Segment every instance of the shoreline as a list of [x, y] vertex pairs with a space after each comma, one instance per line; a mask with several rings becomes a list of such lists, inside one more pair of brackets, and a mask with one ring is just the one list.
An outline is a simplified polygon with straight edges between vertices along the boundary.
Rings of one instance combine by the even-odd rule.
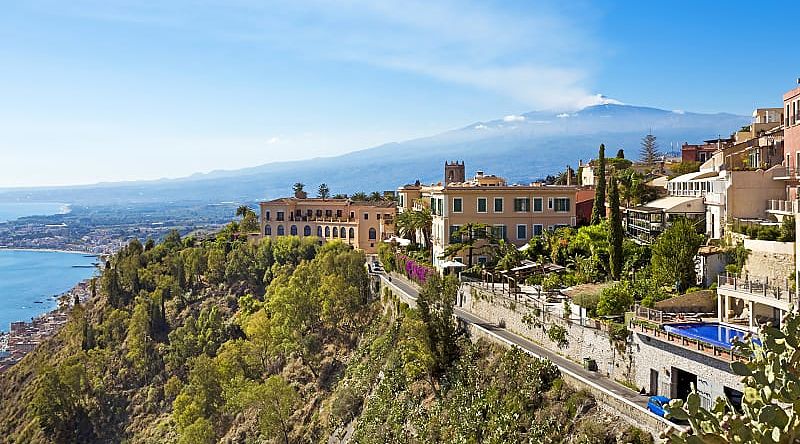
[[81, 254], [87, 256], [99, 257], [103, 254], [76, 250], [68, 250], [45, 248], [26, 248], [12, 247], [0, 246], [0, 251], [20, 251], [43, 252], [62, 253], [77, 254]]

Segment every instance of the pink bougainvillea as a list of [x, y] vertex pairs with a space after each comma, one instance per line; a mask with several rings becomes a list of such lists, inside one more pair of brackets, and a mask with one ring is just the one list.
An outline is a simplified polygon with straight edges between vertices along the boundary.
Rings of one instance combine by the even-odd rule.
[[397, 254], [397, 262], [400, 266], [398, 269], [404, 270], [407, 277], [412, 280], [420, 284], [424, 284], [429, 276], [435, 271], [429, 267], [418, 263], [407, 255]]

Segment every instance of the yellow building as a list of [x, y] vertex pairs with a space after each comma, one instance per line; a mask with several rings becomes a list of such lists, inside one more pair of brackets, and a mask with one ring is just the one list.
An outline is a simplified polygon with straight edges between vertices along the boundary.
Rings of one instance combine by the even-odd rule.
[[[419, 184], [407, 185], [398, 189], [399, 212], [407, 211], [424, 206], [430, 208], [432, 215], [431, 239], [434, 266], [448, 259], [443, 256], [446, 247], [454, 242], [459, 242], [453, 236], [459, 228], [469, 223], [491, 225], [495, 237], [519, 246], [524, 245], [533, 237], [562, 226], [576, 226], [581, 208], [590, 215], [593, 191], [570, 185], [546, 185], [538, 182], [525, 185], [509, 184], [502, 177], [487, 175], [479, 170], [471, 180], [464, 180], [463, 163], [445, 163], [445, 183], [426, 186]], [[480, 263], [488, 260], [484, 253], [474, 253], [472, 263]], [[466, 263], [471, 262], [464, 251], [453, 259]]]
[[369, 254], [376, 253], [380, 242], [394, 234], [395, 202], [390, 201], [370, 202], [352, 201], [348, 199], [334, 199], [306, 198], [302, 196], [281, 198], [260, 203], [260, 236], [274, 238], [279, 236], [290, 235], [302, 237], [315, 237], [322, 241], [339, 240]]

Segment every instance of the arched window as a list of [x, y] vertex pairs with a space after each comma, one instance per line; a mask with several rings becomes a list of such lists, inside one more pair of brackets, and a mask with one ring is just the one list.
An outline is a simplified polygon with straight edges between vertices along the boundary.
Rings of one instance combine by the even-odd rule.
[[318, 237], [322, 237], [323, 235], [323, 230], [321, 226], [318, 226], [317, 229], [317, 235]]
[[304, 236], [311, 236], [312, 232], [311, 226], [307, 225], [304, 227]]
[[338, 238], [338, 229], [339, 228], [335, 227], [333, 229], [333, 236], [334, 238]]
[[375, 240], [376, 238], [376, 229], [374, 228], [370, 228], [369, 231], [369, 240]]
[[290, 234], [294, 236], [297, 236], [298, 232], [297, 226], [296, 225], [292, 225], [290, 229]]
[[351, 238], [351, 239], [355, 237], [355, 233], [354, 228], [349, 228], [349, 238]]
[[278, 225], [277, 230], [277, 235], [280, 236], [285, 235], [285, 229], [283, 225]]
[[340, 228], [340, 233], [342, 238], [347, 238], [347, 234], [345, 226]]
[[330, 227], [326, 226], [325, 229], [325, 237], [328, 238], [330, 237]]
[[272, 232], [271, 227], [269, 224], [266, 224], [264, 230], [264, 234], [270, 236]]

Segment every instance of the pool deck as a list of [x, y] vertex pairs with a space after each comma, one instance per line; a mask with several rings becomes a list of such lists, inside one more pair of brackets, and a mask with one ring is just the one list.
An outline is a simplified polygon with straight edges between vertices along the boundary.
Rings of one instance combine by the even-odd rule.
[[[678, 334], [665, 331], [659, 328], [654, 328], [643, 323], [632, 320], [629, 327], [630, 331], [689, 350], [717, 359], [724, 362], [731, 362], [737, 360], [744, 360], [744, 357], [732, 352], [729, 348], [722, 347], [706, 342]], [[717, 323], [715, 319], [714, 323]]]

